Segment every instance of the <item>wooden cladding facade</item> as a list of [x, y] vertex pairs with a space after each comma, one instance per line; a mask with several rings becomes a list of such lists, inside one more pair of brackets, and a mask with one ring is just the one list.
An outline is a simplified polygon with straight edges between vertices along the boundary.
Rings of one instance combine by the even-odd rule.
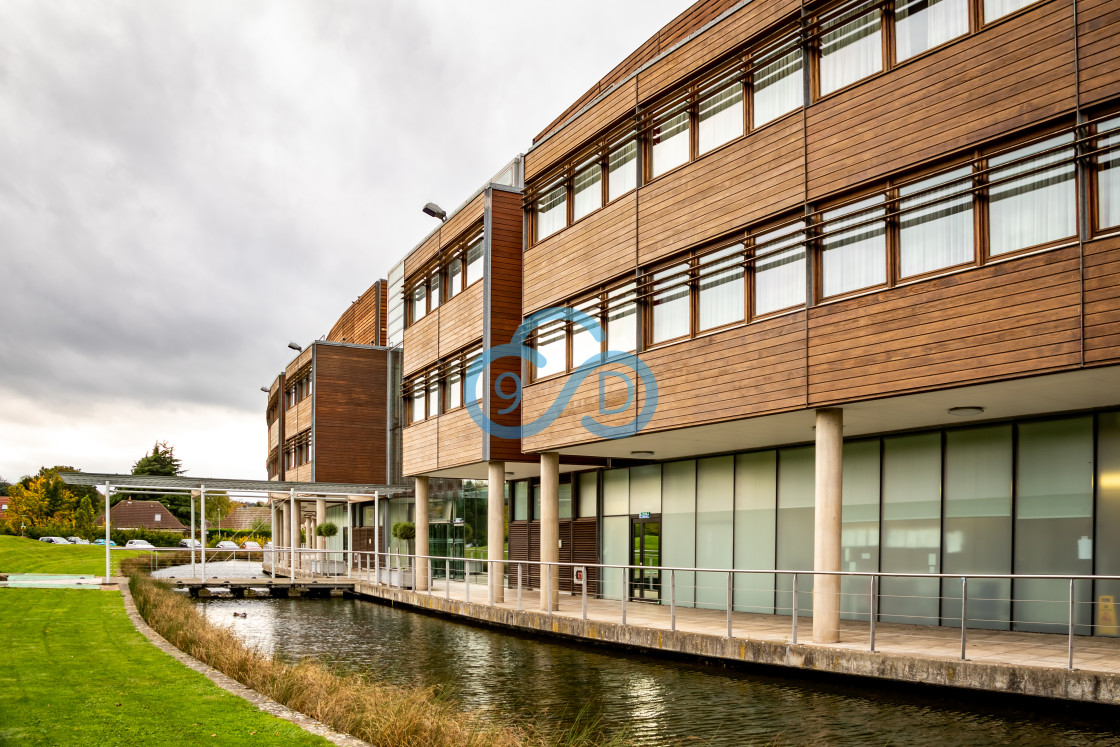
[[[520, 564], [522, 576], [522, 589], [539, 589], [542, 582], [539, 566], [531, 563], [540, 561], [540, 521], [509, 521], [509, 551], [508, 588], [516, 588], [518, 568]], [[593, 516], [589, 518], [565, 519], [559, 520], [559, 535], [561, 542], [559, 553], [559, 563], [594, 564], [600, 563], [597, 521]], [[578, 585], [574, 584], [571, 567], [560, 567], [559, 584], [561, 591], [572, 592], [580, 591]], [[598, 569], [588, 568], [588, 591], [592, 594], [598, 593]], [[515, 561], [531, 561], [519, 564]]]
[[[438, 243], [451, 246], [476, 228], [478, 220], [488, 216], [489, 224], [484, 224], [486, 270], [482, 281], [475, 282], [404, 329], [403, 374], [405, 378], [429, 369], [468, 350], [508, 343], [521, 321], [522, 296], [523, 229], [522, 192], [491, 184], [461, 211], [448, 219]], [[404, 475], [415, 475], [493, 460], [513, 459], [521, 456], [520, 442], [484, 433], [465, 408], [459, 408], [409, 425], [403, 430]], [[428, 272], [436, 255], [425, 242], [417, 252], [426, 253], [424, 261], [406, 257], [406, 286], [410, 273]], [[495, 379], [504, 373], [520, 369], [515, 361], [505, 360], [492, 364], [487, 390], [492, 391]], [[495, 407], [489, 416], [497, 423], [514, 426], [520, 422], [519, 409], [500, 415]]]
[[314, 479], [318, 481], [384, 484], [389, 482], [387, 465], [388, 397], [388, 349], [326, 345], [315, 345], [315, 368]]
[[364, 293], [347, 308], [326, 336], [326, 341], [337, 342], [347, 342], [355, 344], [384, 346], [386, 341], [387, 287], [386, 280], [378, 280]]

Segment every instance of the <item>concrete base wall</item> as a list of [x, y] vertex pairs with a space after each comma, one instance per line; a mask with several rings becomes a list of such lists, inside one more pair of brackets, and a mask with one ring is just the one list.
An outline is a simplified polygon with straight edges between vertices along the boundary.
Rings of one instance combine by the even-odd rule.
[[710, 659], [718, 659], [914, 683], [1107, 704], [1120, 704], [1120, 676], [1106, 673], [1017, 665], [982, 663], [860, 651], [826, 645], [808, 644], [796, 645], [651, 628], [555, 616], [539, 611], [507, 609], [361, 583], [354, 587], [357, 595], [391, 601], [436, 613], [521, 631], [637, 648], [653, 652], [670, 652]]

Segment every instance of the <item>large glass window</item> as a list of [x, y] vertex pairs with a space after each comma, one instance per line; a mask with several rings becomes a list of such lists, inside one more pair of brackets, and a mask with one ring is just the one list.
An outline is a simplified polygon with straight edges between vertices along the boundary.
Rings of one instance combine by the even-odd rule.
[[567, 220], [567, 186], [562, 182], [545, 190], [538, 199], [536, 205], [536, 240], [540, 241], [566, 226]]
[[703, 154], [743, 134], [744, 121], [743, 110], [743, 85], [737, 80], [729, 82], [725, 79], [716, 83], [701, 93], [698, 108], [698, 153]]
[[422, 384], [419, 382], [411, 397], [410, 422], [418, 422], [424, 420], [426, 416], [425, 406], [426, 398], [424, 389]]
[[[581, 324], [573, 320], [571, 337], [572, 341], [572, 368], [578, 367], [589, 362], [593, 365], [598, 365], [602, 350], [602, 343], [594, 338], [591, 332]], [[590, 302], [579, 305], [577, 309], [598, 322], [600, 315], [598, 297]]]
[[412, 292], [411, 307], [411, 316], [412, 322], [416, 322], [425, 316], [427, 309], [427, 288], [425, 284], [421, 284], [414, 287]]
[[1098, 162], [1098, 184], [1099, 224], [1102, 228], [1120, 225], [1120, 118], [1104, 121], [1098, 125], [1098, 132], [1108, 133], [1098, 141], [1097, 147], [1102, 149], [1109, 148], [1115, 149], [1100, 156]]
[[526, 481], [519, 481], [514, 483], [513, 492], [513, 520], [529, 520], [529, 483]]
[[974, 257], [973, 199], [971, 193], [970, 167], [963, 167], [903, 186], [899, 189], [900, 201], [900, 277], [905, 278], [972, 261]]
[[876, 195], [823, 214], [825, 236], [822, 240], [822, 275], [823, 295], [827, 297], [886, 283], [886, 236], [882, 195]]
[[881, 30], [882, 25], [881, 12], [877, 5], [863, 5], [822, 24], [820, 48], [820, 95], [824, 96], [883, 69]]
[[806, 290], [804, 234], [804, 221], [799, 221], [793, 224], [755, 236], [754, 293], [754, 315], [760, 315], [803, 304]]
[[541, 378], [565, 371], [567, 365], [565, 323], [562, 319], [542, 326], [536, 331], [536, 349], [546, 359], [536, 367], [536, 378]]
[[[841, 570], [852, 572], [874, 572], [879, 570], [880, 501], [881, 465], [879, 439], [849, 442], [843, 445], [842, 493]], [[841, 606], [844, 619], [869, 620], [870, 604], [867, 579], [858, 577], [842, 577], [841, 582]]]
[[636, 188], [637, 184], [638, 165], [637, 156], [637, 140], [631, 139], [613, 149], [608, 156], [608, 200], [611, 201]]
[[797, 38], [784, 42], [774, 49], [765, 51], [758, 67], [754, 70], [752, 78], [753, 98], [753, 126], [757, 128], [803, 105], [804, 91], [802, 72], [803, 58]]
[[602, 206], [601, 168], [597, 160], [578, 169], [573, 180], [573, 220], [578, 220], [586, 215]]
[[1049, 139], [993, 157], [988, 161], [991, 168], [989, 198], [990, 254], [994, 256], [1072, 236], [1076, 233], [1076, 205], [1073, 137], [1071, 133]]
[[484, 273], [483, 250], [483, 241], [481, 236], [477, 240], [468, 246], [466, 253], [466, 283], [468, 286], [483, 278]]
[[894, 15], [895, 27], [896, 58], [900, 62], [969, 32], [969, 11], [968, 0], [896, 0]]
[[689, 263], [677, 264], [653, 274], [653, 290], [650, 300], [651, 313], [650, 317], [651, 325], [650, 339], [653, 344], [689, 335], [690, 330], [690, 305], [688, 280], [689, 272]]
[[[1115, 538], [1120, 537], [1120, 412], [1100, 413], [1097, 456], [1097, 485], [1095, 561], [1095, 573], [1101, 575], [1120, 575], [1120, 545]], [[1120, 581], [1097, 581], [1095, 595], [1111, 595], [1115, 598], [1120, 597]], [[1097, 634], [1116, 635], [1113, 631], [1095, 628]], [[1101, 611], [1098, 606], [1096, 624], [1100, 624]]]
[[607, 292], [606, 334], [608, 350], [614, 351], [629, 352], [636, 350], [637, 344], [637, 308], [635, 286], [632, 282]]
[[743, 244], [735, 244], [699, 258], [698, 275], [698, 329], [705, 330], [744, 320], [745, 308], [744, 298], [745, 288], [743, 261]]
[[597, 516], [598, 472], [579, 473], [578, 479], [579, 483], [578, 490], [578, 509], [580, 518], [589, 518]]
[[690, 156], [689, 133], [689, 114], [687, 109], [665, 117], [658, 121], [653, 128], [651, 135], [651, 177], [656, 177], [688, 161]]
[[990, 22], [1036, 2], [1036, 0], [984, 0], [984, 13], [985, 21]]

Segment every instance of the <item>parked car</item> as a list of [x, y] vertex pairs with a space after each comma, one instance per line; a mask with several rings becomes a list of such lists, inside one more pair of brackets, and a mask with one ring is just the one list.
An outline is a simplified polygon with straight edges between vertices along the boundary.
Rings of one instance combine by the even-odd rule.
[[75, 536], [71, 536], [66, 538], [70, 544], [81, 544], [86, 545], [90, 544], [89, 541], [83, 538]]
[[[99, 545], [103, 546], [107, 543], [103, 538], [99, 538], [94, 541], [93, 545]], [[116, 542], [110, 539], [108, 543], [111, 548], [117, 546]]]
[[184, 538], [179, 541], [178, 546], [185, 548], [191, 548], [198, 549], [202, 547], [202, 543], [196, 539]]
[[65, 538], [54, 536], [44, 536], [39, 538], [39, 541], [52, 544], [59, 544], [66, 545], [70, 544]]
[[147, 541], [142, 539], [133, 539], [126, 542], [125, 549], [155, 549], [154, 545]]
[[264, 547], [265, 550], [272, 550], [273, 548], [273, 544], [271, 541], [267, 541]]
[[258, 551], [262, 549], [261, 545], [255, 541], [245, 541], [240, 545], [240, 549], [245, 550], [256, 550]]
[[220, 549], [235, 550], [239, 549], [237, 544], [231, 541], [226, 540], [224, 541], [219, 541], [216, 546], [216, 549]]

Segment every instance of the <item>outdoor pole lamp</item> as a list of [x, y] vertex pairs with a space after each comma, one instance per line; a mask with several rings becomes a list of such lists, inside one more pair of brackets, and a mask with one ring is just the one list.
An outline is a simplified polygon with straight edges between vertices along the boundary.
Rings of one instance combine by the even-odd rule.
[[261, 385], [260, 390], [266, 394], [270, 392], [270, 388]]
[[423, 212], [429, 216], [436, 217], [443, 221], [447, 221], [447, 215], [445, 211], [434, 203], [430, 202], [423, 207]]
[[289, 348], [297, 352], [301, 352], [303, 347], [294, 342], [289, 342], [288, 345]]

